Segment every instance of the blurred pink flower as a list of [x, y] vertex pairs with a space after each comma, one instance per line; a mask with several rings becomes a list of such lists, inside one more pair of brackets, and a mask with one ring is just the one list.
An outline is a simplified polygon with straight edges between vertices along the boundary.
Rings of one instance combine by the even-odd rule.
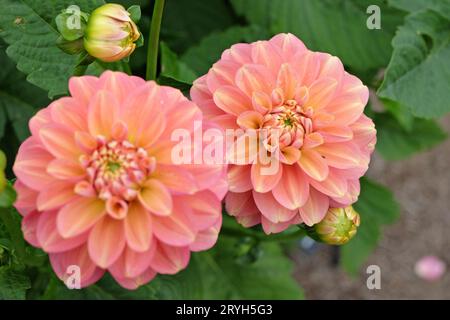
[[[231, 164], [228, 171], [229, 192], [226, 198], [226, 210], [244, 226], [250, 227], [260, 223], [267, 234], [281, 232], [291, 225], [303, 222], [310, 226], [321, 221], [330, 207], [346, 207], [357, 200], [360, 191], [359, 178], [366, 172], [376, 141], [376, 131], [373, 123], [363, 112], [369, 96], [368, 88], [356, 77], [347, 73], [339, 59], [326, 53], [309, 51], [301, 41], [292, 34], [280, 34], [267, 41], [259, 41], [251, 44], [239, 43], [224, 51], [219, 61], [213, 65], [207, 74], [196, 80], [191, 90], [191, 98], [202, 110], [206, 118], [227, 129], [243, 129], [245, 133], [241, 139], [247, 139], [251, 132], [269, 131], [268, 137], [257, 145], [273, 145], [271, 138], [275, 131], [278, 135], [279, 165], [275, 174], [264, 175], [261, 170], [264, 166], [258, 159], [261, 149], [249, 147], [241, 150], [232, 149]], [[241, 137], [234, 142], [237, 146]]]
[[418, 260], [415, 265], [415, 273], [421, 278], [430, 281], [434, 281], [440, 279], [443, 275], [445, 273], [446, 267], [445, 263], [440, 259], [438, 257], [429, 255], [430, 256], [425, 256]]
[[61, 279], [67, 279], [66, 269], [72, 264], [81, 267], [81, 286], [87, 286], [97, 281], [107, 269], [123, 287], [133, 289], [151, 280], [157, 273], [174, 274], [187, 266], [191, 251], [207, 250], [216, 242], [221, 223], [221, 200], [226, 192], [225, 167], [221, 165], [173, 165], [171, 158], [171, 134], [177, 127], [193, 132], [194, 120], [202, 120], [202, 113], [196, 105], [188, 100], [176, 89], [160, 86], [123, 73], [107, 71], [100, 78], [89, 76], [71, 78], [69, 86], [72, 97], [61, 98], [36, 114], [30, 121], [31, 136], [20, 147], [14, 167], [17, 180], [15, 187], [18, 193], [17, 209], [24, 217], [22, 227], [26, 241], [49, 253], [52, 267]]

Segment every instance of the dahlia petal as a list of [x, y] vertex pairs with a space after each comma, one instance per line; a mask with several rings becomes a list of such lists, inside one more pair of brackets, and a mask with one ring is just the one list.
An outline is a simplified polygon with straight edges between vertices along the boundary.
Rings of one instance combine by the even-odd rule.
[[186, 267], [190, 259], [190, 251], [188, 247], [174, 247], [158, 242], [157, 249], [153, 258], [150, 263], [151, 268], [159, 273], [164, 274], [175, 274]]
[[252, 96], [252, 104], [254, 109], [258, 112], [262, 114], [266, 114], [268, 112], [272, 109], [272, 100], [270, 95], [266, 93], [262, 92], [254, 92]]
[[70, 181], [82, 179], [85, 175], [85, 170], [80, 166], [79, 162], [69, 159], [54, 159], [48, 164], [47, 171], [49, 174], [57, 179], [64, 180], [70, 180]]
[[128, 132], [128, 138], [130, 142], [134, 143], [138, 146], [145, 148], [151, 145], [159, 139], [166, 127], [166, 120], [162, 106], [164, 101], [161, 98], [161, 93], [154, 83], [150, 83], [142, 86], [133, 91], [133, 92], [124, 103], [120, 117], [121, 117], [127, 126]]
[[345, 72], [344, 67], [340, 59], [334, 56], [332, 56], [328, 54], [322, 53], [323, 56], [325, 61], [321, 64], [321, 68], [320, 72], [319, 77], [327, 78], [327, 77], [335, 79], [338, 83], [338, 85], [342, 83], [342, 80]]
[[283, 174], [283, 167], [281, 163], [277, 162], [273, 168], [274, 161], [271, 161], [271, 163], [267, 165], [263, 165], [258, 162], [253, 164], [251, 168], [251, 178], [254, 189], [256, 192], [263, 193], [267, 192], [273, 189], [277, 185], [281, 178]]
[[152, 245], [152, 247], [148, 249], [144, 252], [137, 252], [127, 247], [126, 246], [122, 254], [118, 260], [114, 264], [109, 267], [109, 270], [113, 275], [116, 279], [131, 278], [137, 277], [148, 269], [150, 260], [153, 258], [156, 249], [156, 245]]
[[45, 150], [42, 146], [37, 143], [37, 139], [33, 137], [30, 137], [23, 143], [19, 149], [17, 157], [13, 167], [14, 173], [23, 184], [35, 190], [40, 190], [55, 179], [47, 173], [46, 169], [49, 163], [54, 159], [52, 155]]
[[335, 79], [331, 78], [318, 78], [309, 88], [309, 98], [306, 104], [316, 110], [326, 107], [334, 97], [338, 83]]
[[298, 210], [291, 210], [279, 204], [277, 200], [274, 197], [271, 192], [265, 193], [260, 193], [253, 191], [253, 197], [257, 207], [261, 212], [263, 216], [274, 223], [285, 222], [290, 220], [297, 214]]
[[133, 278], [125, 278], [115, 277], [115, 280], [123, 287], [129, 290], [134, 290], [147, 283], [153, 279], [156, 275], [156, 273], [153, 269], [149, 268], [146, 270], [141, 274]]
[[148, 250], [152, 244], [153, 232], [153, 225], [151, 215], [141, 206], [139, 202], [133, 202], [129, 207], [128, 213], [125, 219], [124, 224], [125, 236], [128, 246], [133, 250], [138, 252], [142, 252]]
[[296, 71], [298, 72], [297, 77], [298, 75], [298, 82], [303, 86], [309, 87], [317, 78], [320, 71], [320, 62], [318, 58], [316, 53], [309, 51], [300, 52], [295, 55], [292, 59], [291, 63]]
[[324, 139], [320, 133], [316, 132], [315, 132], [313, 133], [312, 133], [305, 135], [303, 145], [303, 149], [311, 149], [321, 145], [324, 143]]
[[256, 131], [251, 131], [245, 133], [237, 138], [227, 151], [227, 161], [232, 164], [238, 164], [240, 165], [253, 163], [257, 159], [258, 153], [258, 139]]
[[290, 164], [290, 165], [295, 163], [300, 159], [301, 155], [301, 151], [297, 148], [292, 146], [290, 146], [283, 148], [281, 151], [280, 157], [280, 161], [286, 164]]
[[230, 59], [239, 64], [245, 64], [250, 63], [252, 62], [251, 53], [252, 49], [250, 44], [244, 43], [240, 43], [232, 45], [230, 49], [226, 51], [228, 54]]
[[318, 147], [315, 150], [319, 153], [325, 158], [327, 163], [329, 166], [341, 169], [346, 169], [354, 167], [359, 165], [361, 156], [359, 150], [355, 144], [351, 143], [335, 143], [331, 144], [325, 144]]
[[210, 117], [210, 121], [216, 124], [222, 128], [220, 129], [238, 129], [239, 127], [237, 123], [237, 118], [235, 115], [229, 114], [221, 114], [221, 115]]
[[71, 238], [65, 239], [61, 237], [57, 230], [57, 226], [56, 222], [57, 218], [57, 211], [46, 211], [40, 215], [36, 230], [36, 236], [39, 243], [43, 250], [49, 253], [64, 252], [73, 249], [86, 242], [87, 238], [87, 234], [82, 234]]
[[293, 71], [291, 67], [288, 63], [283, 63], [285, 64], [282, 64], [277, 77], [277, 87], [282, 88], [284, 92], [284, 98], [288, 100], [294, 99], [297, 89], [298, 84], [296, 78]]
[[260, 213], [259, 212], [256, 214], [252, 215], [240, 216], [236, 216], [236, 221], [243, 226], [243, 227], [248, 228], [252, 227], [256, 225], [261, 224], [262, 217]]
[[80, 280], [81, 287], [86, 287], [97, 281], [103, 275], [104, 271], [98, 268], [92, 260], [90, 259], [86, 245], [83, 245], [71, 250], [59, 253], [53, 253], [49, 255], [52, 267], [59, 279], [66, 282], [71, 275], [71, 271], [70, 267], [75, 266], [79, 267], [81, 277]]
[[186, 169], [179, 166], [172, 166], [168, 165], [158, 164], [157, 168], [152, 177], [156, 179], [165, 185], [169, 189], [173, 192], [190, 194], [194, 193], [198, 191], [198, 187], [197, 183], [193, 174]]
[[196, 232], [194, 225], [190, 220], [188, 216], [191, 215], [191, 209], [182, 205], [181, 203], [174, 203], [173, 211], [171, 215], [166, 217], [161, 217], [153, 216], [153, 231], [155, 236], [162, 242], [166, 244], [179, 247], [191, 244], [195, 240]]
[[327, 127], [321, 128], [318, 132], [323, 138], [325, 143], [345, 142], [353, 139], [353, 132], [350, 128], [345, 126], [339, 127], [335, 126], [337, 127]]
[[166, 216], [171, 214], [173, 205], [172, 197], [170, 192], [164, 184], [159, 181], [155, 179], [148, 179], [145, 183], [138, 195], [138, 198], [142, 205], [148, 210], [157, 215]]
[[51, 114], [52, 119], [56, 122], [67, 127], [72, 131], [87, 131], [88, 129], [86, 120], [87, 110], [85, 106], [80, 104], [77, 100], [71, 97], [64, 97], [52, 103]]
[[246, 111], [251, 110], [252, 105], [250, 99], [237, 89], [231, 86], [222, 86], [214, 92], [213, 99], [217, 106], [222, 110], [227, 113], [237, 116]]
[[98, 146], [97, 140], [90, 134], [85, 132], [77, 131], [74, 135], [75, 142], [80, 149], [84, 151], [89, 153], [95, 150]]
[[193, 86], [191, 87], [190, 94], [192, 101], [196, 101], [195, 102], [201, 110], [203, 114], [204, 118], [209, 119], [212, 117], [222, 115], [225, 113], [215, 105], [213, 100], [213, 96], [207, 85], [206, 81], [207, 75], [205, 75], [193, 81]]
[[274, 198], [283, 206], [287, 208], [292, 210], [297, 209], [305, 204], [308, 198], [309, 192], [309, 186], [308, 179], [298, 166], [284, 166], [283, 171], [283, 176], [277, 185], [272, 191]]
[[301, 169], [309, 176], [314, 180], [321, 181], [325, 180], [328, 174], [329, 170], [326, 160], [316, 151], [312, 149], [308, 150], [302, 150], [301, 156], [298, 162]]
[[232, 216], [239, 217], [254, 215], [259, 213], [259, 209], [257, 208], [253, 198], [252, 190], [247, 192], [238, 193], [230, 192], [226, 195], [225, 202], [225, 207], [228, 214]]
[[207, 80], [206, 78], [207, 85], [210, 91], [214, 92], [223, 86], [234, 85], [234, 79], [236, 72], [240, 65], [235, 62], [229, 60], [225, 61], [220, 61], [214, 64], [210, 70], [209, 69]]
[[48, 124], [38, 132], [41, 140], [43, 144], [49, 152], [58, 158], [62, 158], [75, 159], [80, 155], [80, 151], [75, 143], [73, 134], [70, 129], [62, 125], [58, 124]]
[[187, 212], [189, 214], [190, 222], [191, 226], [195, 227], [196, 231], [200, 231], [210, 227], [216, 223], [220, 217], [222, 209], [221, 202], [212, 191], [208, 190], [204, 190], [199, 192], [194, 195], [187, 195], [177, 196], [174, 200], [185, 205], [189, 206], [191, 210]]
[[235, 82], [238, 88], [248, 95], [249, 98], [253, 97], [253, 92], [261, 92], [270, 93], [274, 87], [274, 76], [272, 76], [267, 68], [261, 65], [244, 65], [236, 72]]
[[30, 132], [31, 132], [33, 137], [39, 138], [39, 133], [40, 129], [46, 125], [51, 123], [52, 122], [51, 115], [51, 108], [52, 104], [47, 108], [45, 108], [40, 110], [31, 118], [29, 122], [29, 126]]
[[22, 216], [26, 216], [30, 212], [35, 209], [36, 205], [37, 198], [39, 194], [38, 192], [24, 185], [20, 180], [16, 180], [14, 184], [14, 189], [16, 190], [17, 196], [16, 203], [15, 201], [14, 206]]
[[281, 51], [279, 48], [268, 41], [256, 41], [252, 46], [252, 53], [251, 51], [252, 61], [257, 65], [264, 65], [270, 70], [272, 74], [276, 76], [282, 62]]
[[229, 187], [230, 192], [243, 192], [251, 190], [253, 186], [251, 179], [251, 167], [248, 165], [230, 165], [227, 172], [227, 176]]
[[310, 182], [313, 187], [317, 190], [331, 197], [342, 197], [346, 194], [347, 190], [347, 181], [345, 176], [341, 176], [335, 173], [333, 169], [331, 169], [327, 177], [324, 181], [320, 181], [311, 180]]
[[117, 99], [119, 103], [123, 102], [126, 97], [133, 91], [137, 84], [143, 82], [136, 82], [136, 78], [130, 79], [132, 78], [124, 73], [118, 72], [113, 72], [108, 70], [103, 72], [99, 79], [98, 84], [99, 89], [112, 93], [114, 93], [114, 95]]
[[321, 221], [324, 217], [329, 207], [329, 198], [325, 195], [311, 188], [310, 191], [310, 196], [304, 206], [299, 209], [300, 215], [303, 221], [306, 225], [311, 226]]
[[69, 90], [72, 96], [76, 99], [83, 102], [86, 107], [97, 89], [99, 78], [92, 76], [84, 76], [82, 77], [71, 77], [69, 80]]
[[237, 119], [237, 123], [240, 127], [248, 129], [259, 129], [263, 121], [263, 117], [260, 112], [252, 111], [245, 111], [239, 115]]
[[275, 223], [271, 221], [263, 216], [261, 218], [261, 224], [264, 232], [268, 235], [272, 234], [273, 233], [278, 233], [284, 231], [294, 224], [298, 224], [301, 223], [301, 219], [299, 219], [299, 222], [293, 220], [299, 215], [297, 213], [296, 216], [291, 219], [291, 220], [284, 222]]
[[57, 220], [57, 225], [59, 233], [65, 238], [73, 237], [82, 233], [88, 230], [106, 214], [104, 201], [93, 198], [82, 198], [80, 197], [65, 205], [59, 212]]
[[89, 255], [94, 262], [100, 267], [105, 269], [112, 265], [121, 255], [125, 246], [125, 239], [123, 223], [122, 221], [111, 218], [108, 216], [104, 216], [100, 221], [95, 224], [89, 235], [88, 246]]
[[40, 245], [36, 234], [37, 230], [37, 226], [41, 215], [41, 213], [37, 211], [32, 211], [25, 216], [22, 221], [22, 225], [21, 227], [25, 240], [32, 245], [36, 247], [40, 247]]
[[111, 134], [111, 130], [119, 115], [119, 103], [114, 95], [108, 91], [100, 90], [92, 97], [89, 104], [88, 115], [88, 125], [90, 133], [95, 136], [99, 135], [104, 137], [109, 138]]
[[39, 211], [43, 211], [55, 209], [60, 207], [71, 201], [76, 195], [74, 192], [74, 186], [70, 183], [63, 181], [56, 181], [48, 185], [48, 187], [42, 190], [37, 198], [36, 205]]
[[281, 49], [282, 54], [285, 60], [289, 61], [292, 57], [299, 53], [305, 52], [307, 49], [303, 42], [299, 40], [296, 36], [290, 33], [281, 33], [273, 37], [268, 41]]
[[219, 218], [214, 226], [208, 228], [197, 233], [195, 241], [189, 246], [190, 250], [195, 252], [207, 250], [213, 247], [217, 241], [221, 226], [222, 222], [222, 216], [219, 214]]

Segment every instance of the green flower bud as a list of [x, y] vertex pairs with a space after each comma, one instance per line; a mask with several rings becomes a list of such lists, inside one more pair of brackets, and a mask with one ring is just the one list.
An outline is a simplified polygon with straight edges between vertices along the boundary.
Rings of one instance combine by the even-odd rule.
[[93, 11], [89, 18], [84, 37], [84, 46], [87, 52], [92, 56], [106, 62], [114, 62], [130, 56], [136, 47], [136, 42], [141, 36], [141, 35], [134, 21], [131, 19], [130, 14], [123, 6], [116, 4], [106, 4]]
[[322, 221], [315, 225], [307, 228], [308, 235], [314, 239], [332, 245], [343, 245], [353, 238], [357, 231], [357, 229], [360, 224], [360, 215], [354, 210], [352, 206], [349, 206], [345, 208], [330, 208]]

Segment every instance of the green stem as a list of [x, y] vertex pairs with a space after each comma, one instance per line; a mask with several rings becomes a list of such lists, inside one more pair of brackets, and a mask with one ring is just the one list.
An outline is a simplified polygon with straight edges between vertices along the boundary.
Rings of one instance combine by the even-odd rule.
[[261, 242], [272, 242], [274, 241], [283, 242], [295, 240], [305, 235], [305, 232], [302, 228], [294, 232], [286, 233], [282, 233], [274, 235], [268, 236], [261, 233], [255, 232], [248, 229], [238, 229], [230, 228], [223, 226], [221, 230], [221, 234], [225, 236], [234, 237], [251, 237]]
[[132, 75], [132, 71], [129, 63], [127, 62], [123, 62], [122, 64], [124, 72], [128, 74], [128, 75]]
[[152, 19], [150, 27], [148, 41], [147, 61], [146, 80], [156, 80], [158, 55], [160, 29], [162, 18], [165, 0], [156, 0], [155, 2]]

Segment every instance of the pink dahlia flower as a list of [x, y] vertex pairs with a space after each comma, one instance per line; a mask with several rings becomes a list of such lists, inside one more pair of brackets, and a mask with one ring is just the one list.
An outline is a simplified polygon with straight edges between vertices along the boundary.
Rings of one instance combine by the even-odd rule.
[[107, 270], [124, 287], [132, 289], [151, 280], [157, 273], [174, 274], [187, 266], [191, 252], [209, 249], [216, 241], [221, 224], [221, 201], [227, 190], [223, 165], [174, 165], [171, 159], [171, 134], [174, 129], [185, 129], [192, 133], [195, 120], [202, 121], [202, 113], [196, 105], [185, 98], [179, 91], [121, 73], [105, 72], [100, 78], [88, 76], [70, 78], [69, 86], [72, 97], [61, 98], [36, 114], [30, 121], [31, 136], [20, 147], [14, 167], [17, 180], [15, 187], [18, 193], [17, 209], [24, 217], [22, 227], [27, 242], [48, 252], [54, 270], [61, 279], [67, 279], [69, 267], [73, 265], [80, 267], [82, 287], [95, 283]]
[[[366, 171], [376, 140], [376, 132], [373, 122], [362, 113], [369, 97], [368, 88], [356, 77], [347, 73], [339, 59], [329, 54], [309, 51], [302, 42], [292, 34], [280, 34], [267, 41], [259, 41], [251, 44], [239, 43], [224, 51], [219, 61], [214, 64], [207, 74], [196, 80], [191, 90], [191, 98], [202, 110], [206, 118], [228, 129], [239, 129], [245, 133], [236, 139], [229, 159], [231, 164], [228, 170], [229, 193], [226, 197], [226, 210], [244, 226], [249, 227], [261, 223], [266, 234], [280, 232], [293, 224], [303, 223], [310, 225], [320, 222], [330, 207], [345, 207], [356, 201], [360, 191], [359, 179]], [[261, 148], [249, 146], [239, 149], [239, 141], [263, 130], [267, 133], [264, 140], [259, 136], [258, 146], [265, 145], [265, 153], [273, 152], [274, 143], [272, 133], [277, 131], [278, 169], [269, 175], [261, 170], [265, 165], [260, 160]]]

